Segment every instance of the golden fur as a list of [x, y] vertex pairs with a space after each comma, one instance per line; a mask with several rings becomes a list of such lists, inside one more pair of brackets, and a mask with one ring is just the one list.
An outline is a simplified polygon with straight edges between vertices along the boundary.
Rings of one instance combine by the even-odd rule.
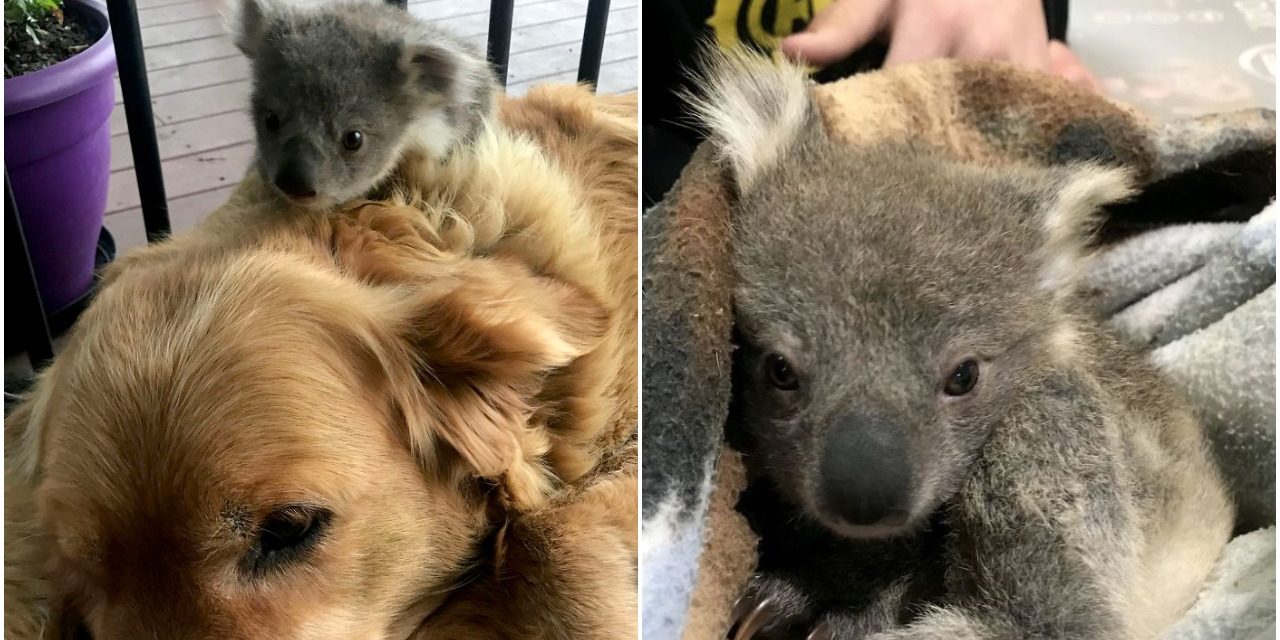
[[[605, 638], [634, 636], [636, 605], [636, 149], [635, 98], [597, 98], [579, 87], [542, 88], [502, 106], [503, 127], [491, 127], [470, 152], [443, 166], [408, 163], [393, 196], [326, 217], [269, 208], [260, 183], [250, 176], [225, 206], [193, 232], [127, 256], [110, 269], [101, 292], [31, 396], [6, 421], [5, 638], [58, 638], [82, 619], [98, 638]], [[267, 513], [296, 503], [333, 512], [320, 539], [302, 558], [247, 577], [243, 559]]]

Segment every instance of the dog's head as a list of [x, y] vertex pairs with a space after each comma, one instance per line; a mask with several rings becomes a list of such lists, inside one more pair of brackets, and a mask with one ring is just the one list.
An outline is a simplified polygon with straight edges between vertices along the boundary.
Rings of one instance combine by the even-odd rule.
[[513, 509], [534, 501], [553, 479], [535, 462], [545, 445], [532, 421], [543, 376], [587, 350], [603, 329], [599, 307], [578, 292], [509, 262], [449, 260], [417, 285], [376, 286], [344, 276], [328, 258], [262, 250], [239, 255], [187, 255], [182, 263], [141, 266], [118, 275], [83, 317], [71, 342], [40, 381], [32, 397], [7, 420], [11, 471], [34, 487], [38, 525], [52, 542], [47, 571], [58, 603], [98, 640], [142, 638], [405, 638], [464, 576], [479, 551], [496, 504]]
[[1075, 280], [1098, 207], [1129, 193], [1124, 172], [1088, 167], [1051, 169], [970, 167], [907, 145], [855, 149], [828, 138], [802, 72], [745, 56], [715, 58], [706, 96], [696, 101], [738, 194], [734, 210], [735, 316], [741, 348], [736, 359], [737, 414], [753, 449], [749, 461], [762, 469], [794, 504], [831, 529], [859, 538], [892, 535], [917, 528], [962, 485], [992, 428], [1050, 369], [1071, 358], [1079, 328], [1071, 311]]

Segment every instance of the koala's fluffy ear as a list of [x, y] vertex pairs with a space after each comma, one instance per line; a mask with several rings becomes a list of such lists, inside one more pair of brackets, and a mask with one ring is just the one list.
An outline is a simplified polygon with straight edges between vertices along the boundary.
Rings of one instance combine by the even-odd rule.
[[760, 54], [744, 49], [725, 51], [709, 46], [701, 52], [699, 70], [691, 77], [695, 90], [684, 95], [720, 158], [729, 164], [735, 181], [742, 192], [747, 192], [762, 170], [780, 161], [786, 153], [809, 129], [820, 133], [822, 125], [810, 93], [810, 83], [803, 68], [789, 62], [775, 61]]
[[1131, 174], [1123, 169], [1089, 165], [1079, 166], [1053, 170], [1041, 200], [1043, 204], [1039, 220], [1044, 236], [1041, 286], [1063, 298], [1073, 292], [1092, 238], [1100, 225], [1103, 206], [1126, 199], [1134, 194], [1135, 190]]
[[260, 49], [265, 37], [268, 26], [277, 9], [274, 4], [274, 0], [234, 0], [230, 10], [226, 16], [226, 25], [233, 38], [235, 44], [248, 58], [253, 58]]
[[440, 47], [419, 43], [409, 43], [404, 46], [399, 65], [408, 78], [408, 83], [417, 91], [427, 94], [450, 95], [454, 92], [458, 79], [460, 65], [455, 53]]
[[552, 490], [555, 480], [544, 459], [552, 443], [541, 423], [537, 398], [547, 375], [593, 349], [603, 337], [609, 322], [605, 308], [593, 296], [567, 283], [536, 275], [514, 263], [470, 261], [406, 296], [397, 288], [398, 308], [385, 312], [394, 348], [383, 353], [393, 395], [406, 422], [410, 443], [420, 457], [433, 455], [435, 442], [443, 442], [456, 451], [474, 475], [498, 482], [508, 505], [522, 511], [538, 506]]

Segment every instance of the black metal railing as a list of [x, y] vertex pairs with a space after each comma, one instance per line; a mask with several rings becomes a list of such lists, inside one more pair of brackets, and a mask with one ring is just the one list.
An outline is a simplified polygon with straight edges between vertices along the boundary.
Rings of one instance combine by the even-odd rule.
[[[112, 33], [141, 209], [148, 243], [160, 241], [172, 233], [160, 156], [135, 0], [106, 0]], [[6, 334], [20, 340], [34, 369], [39, 370], [53, 357], [54, 349], [48, 311], [43, 304], [6, 169], [5, 176], [6, 300]], [[610, 4], [609, 0], [589, 0], [578, 72], [578, 81], [597, 84]], [[506, 86], [515, 0], [491, 0], [487, 55], [502, 85]], [[386, 0], [407, 10], [409, 0]]]

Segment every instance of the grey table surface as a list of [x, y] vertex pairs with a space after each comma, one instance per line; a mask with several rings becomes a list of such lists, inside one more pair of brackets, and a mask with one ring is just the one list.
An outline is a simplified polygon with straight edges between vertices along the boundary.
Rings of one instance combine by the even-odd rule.
[[1102, 82], [1108, 96], [1138, 106], [1161, 120], [1250, 107], [1276, 107], [1275, 61], [1276, 17], [1274, 0], [1075, 0], [1070, 3], [1069, 44]]

